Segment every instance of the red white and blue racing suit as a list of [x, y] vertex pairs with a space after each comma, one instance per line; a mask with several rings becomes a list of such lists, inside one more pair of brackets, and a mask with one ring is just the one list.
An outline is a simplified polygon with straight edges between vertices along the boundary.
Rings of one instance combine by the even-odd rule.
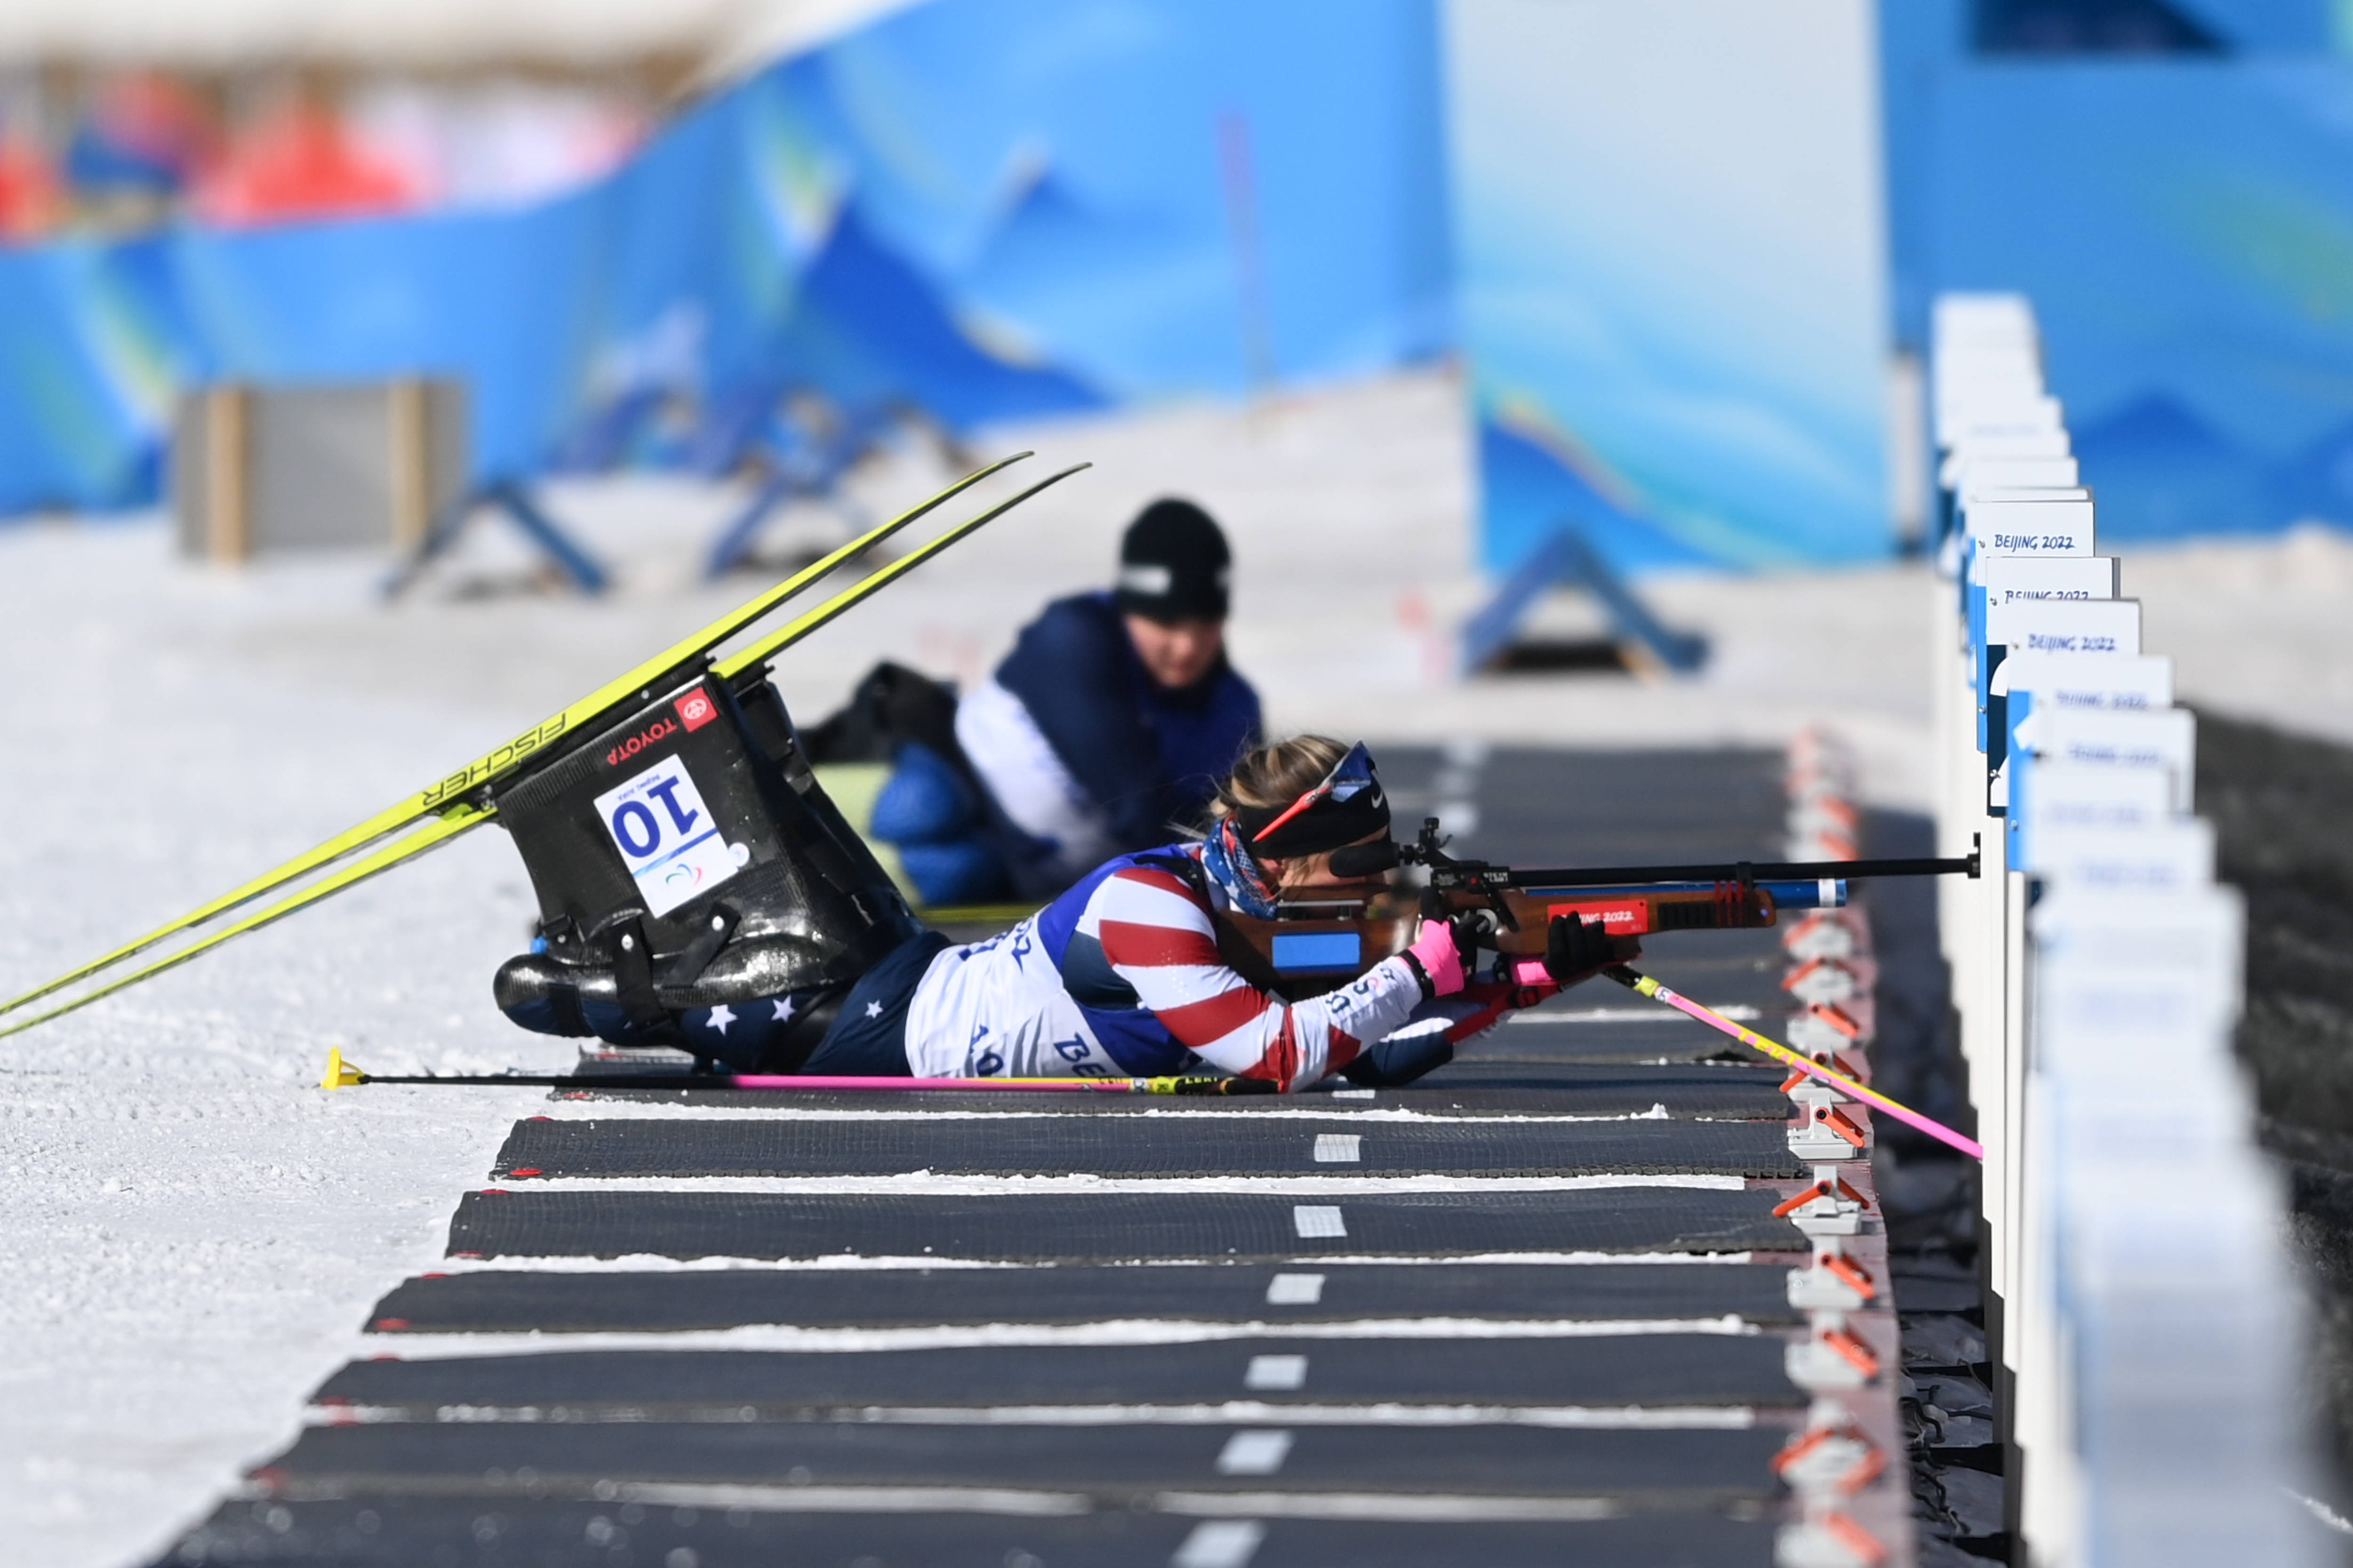
[[[1200, 870], [1200, 846], [1186, 844], [1113, 858], [1036, 914], [997, 938], [941, 952], [927, 967], [906, 1008], [905, 1047], [909, 1068], [917, 1077], [1158, 1077], [1208, 1069], [1271, 1082], [1285, 1092], [1314, 1084], [1410, 1022], [1444, 1035], [1449, 1046], [1492, 1025], [1506, 1006], [1486, 994], [1427, 1002], [1421, 976], [1403, 956], [1389, 957], [1356, 980], [1324, 995], [1292, 1003], [1253, 984], [1220, 958], [1214, 921], [1225, 892]], [[1522, 989], [1510, 999], [1522, 1005], [1535, 996]]]

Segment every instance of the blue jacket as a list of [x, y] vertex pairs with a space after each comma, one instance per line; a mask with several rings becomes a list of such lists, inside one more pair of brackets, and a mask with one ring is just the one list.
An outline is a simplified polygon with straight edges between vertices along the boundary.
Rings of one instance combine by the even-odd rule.
[[1262, 721], [1258, 695], [1221, 656], [1208, 674], [1189, 687], [1172, 690], [1156, 685], [1136, 654], [1112, 594], [1101, 591], [1054, 601], [1022, 632], [995, 679], [1021, 701], [1063, 764], [1105, 815], [1121, 845], [1136, 850], [1166, 843], [1170, 824], [1198, 817], [1235, 761], [1259, 741]]

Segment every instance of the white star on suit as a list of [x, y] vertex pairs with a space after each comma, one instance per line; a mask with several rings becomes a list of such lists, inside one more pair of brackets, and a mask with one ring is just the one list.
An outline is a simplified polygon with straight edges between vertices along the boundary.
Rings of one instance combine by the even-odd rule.
[[707, 1021], [708, 1026], [723, 1036], [728, 1026], [736, 1020], [728, 1005], [723, 1004], [712, 1009]]
[[772, 1002], [774, 1011], [772, 1022], [788, 1022], [796, 1014], [797, 1008], [792, 999], [788, 996], [783, 999]]
[[871, 1019], [875, 1019], [881, 1016], [883, 1010], [882, 1004], [879, 1001], [870, 1001], [866, 1008], [866, 1016]]

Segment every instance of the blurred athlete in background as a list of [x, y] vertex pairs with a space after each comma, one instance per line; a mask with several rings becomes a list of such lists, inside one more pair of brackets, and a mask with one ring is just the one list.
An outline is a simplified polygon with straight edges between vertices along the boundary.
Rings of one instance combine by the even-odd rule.
[[1216, 521], [1191, 501], [1164, 498], [1145, 508], [1124, 534], [1115, 588], [1056, 600], [1025, 628], [991, 678], [954, 701], [952, 719], [938, 684], [892, 665], [877, 668], [852, 703], [876, 713], [895, 770], [875, 803], [871, 836], [894, 846], [922, 902], [934, 906], [1053, 896], [1109, 856], [1167, 842], [1177, 826], [1198, 826], [1219, 781], [1261, 734], [1258, 694], [1227, 660], [1224, 634], [1229, 605], [1230, 552]]

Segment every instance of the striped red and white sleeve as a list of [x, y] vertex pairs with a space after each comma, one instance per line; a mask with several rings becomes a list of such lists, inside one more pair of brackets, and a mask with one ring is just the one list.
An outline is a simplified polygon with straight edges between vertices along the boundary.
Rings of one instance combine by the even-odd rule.
[[1091, 899], [1078, 928], [1098, 938], [1106, 961], [1176, 1041], [1221, 1071], [1271, 1081], [1285, 1091], [1311, 1085], [1353, 1060], [1365, 1047], [1403, 1024], [1422, 998], [1419, 979], [1401, 957], [1387, 959], [1353, 983], [1324, 995], [1292, 1004], [1251, 984], [1219, 957], [1211, 914], [1198, 894], [1175, 874], [1136, 866], [1107, 877]]

